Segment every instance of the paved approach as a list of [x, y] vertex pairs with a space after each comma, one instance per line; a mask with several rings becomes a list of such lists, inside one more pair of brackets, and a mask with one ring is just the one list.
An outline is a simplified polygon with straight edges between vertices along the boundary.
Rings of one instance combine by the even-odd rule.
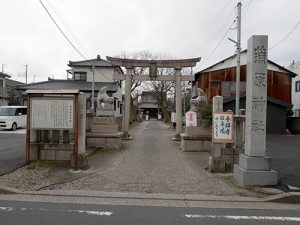
[[24, 130], [18, 130], [14, 132], [10, 131], [1, 131], [0, 134], [0, 175], [2, 175], [9, 172], [19, 168], [25, 165], [25, 142], [26, 136], [24, 132], [21, 132], [26, 129], [22, 129]]
[[245, 195], [249, 194], [247, 191], [229, 184], [223, 180], [227, 177], [222, 177], [211, 174], [205, 170], [207, 163], [208, 153], [194, 152], [182, 152], [179, 147], [180, 142], [175, 142], [171, 140], [174, 134], [174, 130], [170, 130], [167, 125], [159, 121], [146, 121], [133, 128], [130, 134], [134, 136], [134, 139], [125, 143], [125, 149], [121, 151], [109, 151], [102, 153], [96, 154], [94, 160], [91, 160], [92, 167], [90, 171], [94, 170], [97, 172], [85, 176], [79, 179], [66, 183], [47, 187], [51, 189], [78, 190], [92, 190], [108, 192], [127, 192], [150, 193], [185, 194], [216, 195], [228, 196], [235, 195]]

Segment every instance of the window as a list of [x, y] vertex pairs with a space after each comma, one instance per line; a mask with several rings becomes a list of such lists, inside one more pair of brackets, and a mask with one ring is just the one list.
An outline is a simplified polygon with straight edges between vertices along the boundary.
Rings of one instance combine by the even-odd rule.
[[87, 79], [87, 73], [85, 72], [74, 72], [74, 80], [81, 81], [86, 81]]
[[300, 81], [296, 81], [295, 84], [295, 92], [300, 92]]

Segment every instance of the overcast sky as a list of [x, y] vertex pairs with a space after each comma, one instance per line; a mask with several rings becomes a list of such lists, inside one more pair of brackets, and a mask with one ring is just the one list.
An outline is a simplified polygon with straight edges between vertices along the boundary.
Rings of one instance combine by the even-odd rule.
[[[207, 67], [235, 53], [234, 43], [228, 41], [228, 37], [236, 40], [236, 25], [234, 21], [237, 15], [236, 5], [238, 1], [232, 0], [77, 0], [44, 0], [42, 1], [63, 31], [81, 53], [88, 59], [95, 58], [98, 54], [102, 57], [119, 55], [123, 52], [130, 53], [147, 50], [153, 53], [161, 53], [177, 58], [203, 57], [193, 72]], [[43, 81], [50, 77], [57, 79], [66, 79], [67, 62], [85, 59], [77, 53], [63, 36], [48, 15], [39, 0], [0, 0], [0, 64], [4, 64], [4, 72], [10, 74], [12, 78], [24, 82], [25, 64], [28, 64], [28, 82], [33, 82], [35, 74], [35, 81]], [[269, 52], [269, 59], [283, 66], [287, 66], [294, 60], [300, 60], [300, 0], [242, 0], [242, 49], [246, 48], [247, 39], [252, 35], [269, 35], [269, 48], [284, 40]], [[290, 33], [297, 24], [299, 25]]]

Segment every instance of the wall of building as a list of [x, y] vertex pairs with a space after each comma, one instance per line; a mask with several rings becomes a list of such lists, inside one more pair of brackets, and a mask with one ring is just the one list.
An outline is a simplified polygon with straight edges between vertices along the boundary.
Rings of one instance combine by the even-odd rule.
[[[284, 134], [287, 127], [287, 113], [286, 108], [273, 103], [269, 101], [268, 100], [267, 109], [267, 134]], [[231, 102], [224, 103], [223, 110], [225, 111], [230, 110], [235, 111], [235, 101], [229, 101]], [[240, 103], [240, 108], [242, 109], [246, 109], [246, 98], [241, 98]]]
[[[104, 67], [98, 68], [96, 67], [94, 72], [95, 82], [112, 82], [114, 81], [112, 75], [113, 77], [114, 71], [117, 75], [118, 73], [118, 71], [115, 72], [113, 67]], [[92, 68], [82, 67], [74, 67], [70, 70], [73, 72], [74, 75], [74, 72], [86, 72], [87, 74], [87, 82], [92, 82], [93, 80], [93, 73]]]
[[295, 86], [297, 81], [300, 82], [300, 61], [299, 61], [295, 63], [290, 64], [292, 65], [287, 68], [297, 74], [299, 75], [292, 79], [292, 92], [291, 90], [292, 96], [292, 100], [294, 115], [292, 116], [296, 117], [300, 117], [300, 91], [298, 92], [296, 92]]
[[[222, 95], [222, 88], [229, 88], [225, 85], [229, 84], [227, 82], [235, 82], [230, 85], [230, 89], [235, 86], [236, 76], [236, 68], [227, 68], [208, 72], [204, 72], [199, 75], [198, 82], [198, 86], [204, 90], [207, 95], [209, 101], [211, 101], [214, 96], [218, 95]], [[281, 101], [286, 103], [291, 104], [291, 77], [287, 73], [270, 70], [268, 70], [268, 81], [267, 88], [268, 96], [275, 98]], [[245, 88], [244, 84], [246, 80], [247, 73], [246, 72], [247, 69], [245, 65], [241, 67], [241, 74], [240, 78], [241, 84], [241, 94], [245, 94]], [[231, 91], [231, 96], [235, 95], [235, 91]], [[228, 84], [223, 84], [223, 82], [227, 83]]]

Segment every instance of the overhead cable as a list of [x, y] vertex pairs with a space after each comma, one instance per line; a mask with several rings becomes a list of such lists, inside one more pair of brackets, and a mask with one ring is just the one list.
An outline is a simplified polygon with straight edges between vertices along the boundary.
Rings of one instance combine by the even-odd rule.
[[87, 59], [79, 50], [72, 42], [63, 31], [52, 16], [46, 7], [43, 3], [42, 0], [39, 0], [39, 1], [47, 13], [48, 15], [54, 23], [64, 37], [69, 43], [77, 53], [81, 55], [83, 58], [87, 60]]
[[300, 22], [298, 22], [288, 34], [281, 40], [267, 50], [270, 50], [274, 48], [280, 44], [284, 41], [295, 31], [298, 26], [299, 26]]

